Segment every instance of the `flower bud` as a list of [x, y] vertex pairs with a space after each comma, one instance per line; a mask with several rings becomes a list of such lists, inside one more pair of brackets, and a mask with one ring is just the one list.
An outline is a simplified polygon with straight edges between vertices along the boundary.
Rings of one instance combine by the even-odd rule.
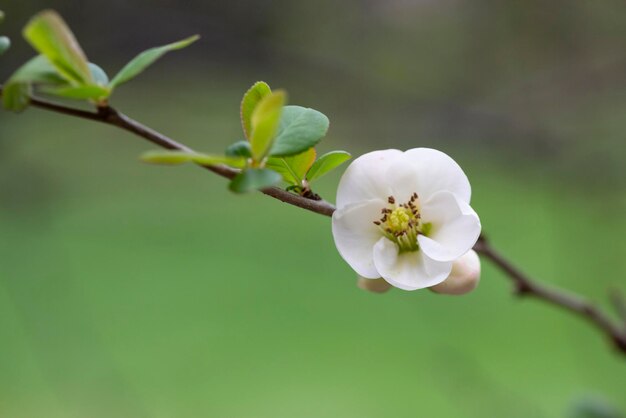
[[369, 279], [358, 276], [357, 286], [361, 289], [375, 293], [384, 293], [390, 289], [391, 285], [382, 278], [374, 279]]
[[473, 290], [477, 287], [480, 277], [480, 261], [476, 252], [470, 249], [468, 252], [453, 262], [452, 270], [449, 276], [440, 284], [430, 287], [430, 290], [440, 294], [457, 295], [461, 295], [469, 292]]

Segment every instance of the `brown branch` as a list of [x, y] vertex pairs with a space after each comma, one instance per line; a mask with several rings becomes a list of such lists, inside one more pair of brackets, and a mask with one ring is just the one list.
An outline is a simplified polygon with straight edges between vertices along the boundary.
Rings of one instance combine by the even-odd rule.
[[[487, 240], [482, 236], [473, 248], [484, 257], [490, 260], [506, 274], [515, 285], [516, 293], [522, 296], [532, 296], [573, 313], [585, 319], [605, 334], [622, 354], [626, 354], [626, 331], [619, 327], [597, 307], [581, 297], [556, 288], [549, 288], [530, 278], [519, 270], [488, 244]], [[31, 101], [31, 106], [63, 114], [99, 122], [114, 126], [132, 133], [154, 144], [166, 149], [188, 151], [192, 149], [132, 119], [111, 107], [99, 107], [96, 112], [77, 109], [39, 99], [34, 97]], [[275, 187], [260, 190], [265, 194], [288, 204], [295, 206], [326, 216], [331, 217], [336, 208], [331, 204], [322, 200], [313, 200]], [[216, 166], [200, 166], [230, 180], [240, 172], [227, 166], [218, 165]], [[0, 84], [0, 97], [2, 94], [2, 88]]]
[[[99, 107], [97, 112], [92, 112], [69, 107], [33, 97], [30, 104], [35, 107], [59, 113], [112, 125], [132, 133], [148, 141], [165, 149], [187, 151], [193, 151], [192, 149], [134, 120], [111, 107]], [[275, 186], [261, 190], [261, 192], [283, 202], [326, 216], [331, 216], [336, 207], [325, 201], [309, 199], [286, 191]], [[200, 166], [230, 180], [237, 175], [240, 171], [224, 165]], [[2, 94], [2, 86], [0, 86], [0, 97]]]
[[505, 273], [511, 279], [515, 286], [516, 293], [521, 296], [532, 296], [576, 314], [586, 319], [608, 336], [616, 348], [626, 355], [626, 332], [619, 327], [605, 314], [599, 308], [583, 298], [558, 288], [549, 288], [530, 278], [515, 267], [490, 245], [485, 238], [481, 237], [474, 247], [475, 251], [491, 261]]

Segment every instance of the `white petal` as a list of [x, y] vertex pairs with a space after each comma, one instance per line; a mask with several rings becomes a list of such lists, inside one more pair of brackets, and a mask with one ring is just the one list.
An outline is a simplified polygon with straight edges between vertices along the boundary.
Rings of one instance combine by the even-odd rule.
[[374, 263], [378, 271], [383, 278], [392, 285], [404, 290], [414, 290], [433, 286], [443, 281], [450, 273], [452, 266], [452, 262], [441, 262], [435, 261], [429, 258], [421, 251], [399, 253], [397, 245], [388, 239], [383, 237], [378, 241], [374, 247]]
[[453, 194], [449, 192], [439, 192], [432, 196], [429, 200], [425, 202], [420, 210], [422, 222], [433, 224], [428, 237], [422, 235], [418, 236], [418, 242], [422, 251], [435, 260], [442, 261], [452, 261], [458, 258], [472, 248], [480, 235], [481, 225], [477, 214], [467, 203], [459, 199]]
[[403, 155], [404, 159], [407, 163], [415, 172], [415, 177], [414, 182], [416, 189], [408, 193], [417, 192], [422, 201], [428, 200], [435, 193], [446, 190], [455, 194], [466, 203], [470, 203], [471, 193], [471, 187], [467, 177], [459, 165], [450, 157], [446, 154], [440, 151], [428, 148], [416, 148], [406, 151]]
[[475, 289], [479, 283], [481, 267], [479, 257], [475, 251], [471, 250], [453, 262], [452, 270], [449, 277], [441, 283], [430, 288], [432, 290], [437, 293], [453, 295], [461, 295], [469, 292]]
[[337, 192], [336, 204], [338, 208], [342, 208], [350, 204], [375, 199], [381, 199], [386, 200], [391, 194], [390, 184], [386, 176], [387, 168], [394, 165], [395, 160], [404, 154], [398, 150], [391, 149], [387, 150], [375, 151], [363, 155], [353, 161], [343, 175], [340, 181]]
[[380, 277], [374, 265], [373, 258], [373, 248], [382, 234], [379, 228], [372, 223], [381, 218], [381, 210], [386, 203], [378, 199], [364, 202], [352, 204], [335, 211], [332, 217], [332, 231], [336, 247], [344, 260], [361, 276], [368, 278], [376, 278]]
[[393, 196], [398, 203], [406, 203], [415, 192], [421, 197], [423, 188], [420, 179], [420, 172], [419, 168], [403, 155], [397, 158], [393, 165], [388, 167], [384, 177], [388, 182], [390, 189], [389, 195]]

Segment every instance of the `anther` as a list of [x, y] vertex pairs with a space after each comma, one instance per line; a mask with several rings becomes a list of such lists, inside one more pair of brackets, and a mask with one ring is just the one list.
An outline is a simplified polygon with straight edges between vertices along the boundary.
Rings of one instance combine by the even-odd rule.
[[381, 209], [381, 219], [373, 222], [385, 235], [389, 239], [393, 241], [400, 247], [400, 251], [418, 251], [417, 238], [422, 233], [421, 226], [422, 225], [421, 218], [417, 205], [418, 194], [414, 192], [410, 195], [408, 200], [404, 202], [398, 202], [394, 196], [388, 196], [387, 201], [390, 206]]

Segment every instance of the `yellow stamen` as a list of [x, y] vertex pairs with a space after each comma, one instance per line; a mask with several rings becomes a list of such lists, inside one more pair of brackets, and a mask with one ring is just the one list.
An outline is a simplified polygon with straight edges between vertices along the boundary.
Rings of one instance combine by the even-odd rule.
[[382, 208], [381, 212], [383, 215], [381, 219], [374, 222], [381, 230], [385, 237], [397, 244], [401, 252], [420, 250], [417, 241], [418, 234], [428, 235], [432, 225], [429, 223], [422, 223], [418, 207], [418, 196], [415, 192], [410, 198], [408, 202], [404, 204], [396, 205], [396, 200], [392, 195], [388, 199], [389, 207]]

